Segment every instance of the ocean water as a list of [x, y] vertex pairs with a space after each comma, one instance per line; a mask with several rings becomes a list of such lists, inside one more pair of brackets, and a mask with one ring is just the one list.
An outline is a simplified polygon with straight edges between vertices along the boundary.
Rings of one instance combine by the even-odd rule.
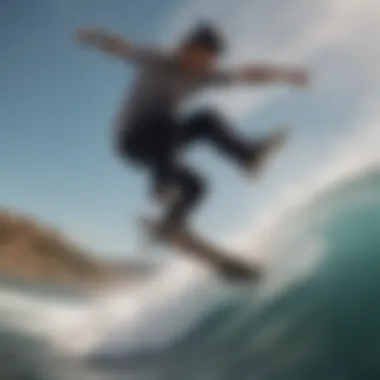
[[46, 292], [40, 294], [5, 285], [0, 292], [0, 379], [23, 380], [125, 379], [184, 380], [188, 379], [223, 380], [339, 380], [380, 379], [380, 171], [371, 170], [328, 187], [307, 202], [288, 212], [273, 232], [273, 239], [261, 255], [269, 258], [267, 278], [258, 286], [234, 285], [221, 282], [206, 269], [186, 262], [173, 262], [144, 283], [131, 288], [121, 285], [96, 297], [76, 299]]

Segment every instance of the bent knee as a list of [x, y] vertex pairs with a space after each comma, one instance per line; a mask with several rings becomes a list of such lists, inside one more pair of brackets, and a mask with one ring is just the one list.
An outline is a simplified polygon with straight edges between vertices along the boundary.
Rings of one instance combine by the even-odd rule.
[[198, 125], [208, 126], [212, 126], [221, 122], [222, 118], [221, 114], [217, 111], [212, 109], [205, 109], [198, 111], [191, 116], [191, 122]]
[[183, 195], [187, 198], [198, 199], [203, 197], [207, 190], [207, 184], [205, 180], [199, 175], [192, 172], [188, 171], [183, 174], [179, 185], [180, 185]]

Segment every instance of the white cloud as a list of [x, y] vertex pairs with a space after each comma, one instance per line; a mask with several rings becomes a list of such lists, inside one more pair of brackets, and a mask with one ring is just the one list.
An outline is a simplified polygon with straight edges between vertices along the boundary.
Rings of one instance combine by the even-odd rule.
[[[169, 17], [170, 21], [163, 36], [163, 40], [171, 39], [172, 41], [189, 26], [201, 18], [209, 18], [218, 22], [226, 32], [231, 42], [231, 52], [226, 61], [234, 63], [255, 59], [279, 62], [306, 62], [311, 64], [323, 54], [327, 54], [326, 60], [331, 60], [331, 64], [342, 61], [342, 65], [346, 64], [346, 54], [340, 58], [341, 51], [349, 52], [357, 58], [363, 57], [367, 61], [360, 64], [372, 65], [367, 58], [377, 50], [373, 39], [380, 31], [380, 3], [376, 0], [321, 0], [317, 2], [310, 0], [285, 0], [280, 3], [275, 0], [189, 0], [173, 10]], [[239, 90], [231, 94], [219, 94], [214, 102], [222, 106], [226, 110], [236, 115], [243, 115], [262, 105], [266, 101], [270, 101], [275, 93], [260, 95], [253, 91]], [[317, 80], [322, 80], [328, 72], [323, 73], [317, 72]], [[375, 55], [380, 58], [379, 46]], [[339, 71], [333, 73], [339, 76]], [[373, 63], [378, 61], [373, 59]]]

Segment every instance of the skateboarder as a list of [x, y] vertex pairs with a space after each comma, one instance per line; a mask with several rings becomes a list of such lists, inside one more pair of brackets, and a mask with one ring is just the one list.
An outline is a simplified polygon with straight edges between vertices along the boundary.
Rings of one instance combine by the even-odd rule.
[[190, 144], [205, 139], [233, 162], [244, 172], [258, 172], [265, 161], [285, 139], [286, 131], [281, 129], [261, 140], [249, 141], [238, 135], [220, 110], [202, 110], [185, 117], [181, 112], [183, 104], [201, 90], [218, 86], [230, 89], [231, 85], [257, 85], [282, 83], [299, 87], [306, 86], [308, 79], [307, 71], [299, 68], [260, 64], [252, 64], [229, 70], [222, 70], [217, 67], [218, 60], [226, 49], [226, 43], [220, 32], [213, 24], [203, 23], [188, 31], [175, 48], [169, 51], [164, 49], [138, 46], [122, 38], [97, 29], [81, 29], [76, 36], [80, 42], [120, 58], [134, 65], [137, 70], [136, 80], [120, 114], [116, 136], [117, 149], [122, 158], [146, 170], [151, 177], [152, 193], [156, 198], [165, 204], [165, 212], [160, 223], [160, 230], [165, 237], [179, 229], [185, 229], [190, 215], [205, 195], [205, 181], [194, 171], [187, 167], [181, 158], [181, 151]]

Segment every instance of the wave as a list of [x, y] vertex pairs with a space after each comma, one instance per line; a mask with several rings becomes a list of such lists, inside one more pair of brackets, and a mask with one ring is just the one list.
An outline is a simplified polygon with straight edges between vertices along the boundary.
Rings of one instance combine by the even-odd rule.
[[[380, 195], [380, 172], [373, 170], [359, 176], [348, 176], [316, 195], [305, 204], [287, 212], [286, 223], [281, 223], [272, 230], [272, 238], [260, 255], [266, 258], [268, 266], [267, 278], [258, 286], [232, 286], [219, 280], [213, 272], [195, 262], [174, 259], [142, 284], [120, 286], [104, 294], [73, 301], [69, 299], [40, 297], [4, 289], [0, 297], [0, 312], [2, 324], [42, 341], [45, 351], [56, 357], [61, 365], [64, 357], [67, 368], [74, 367], [92, 378], [100, 373], [138, 373], [149, 366], [153, 379], [160, 378], [159, 367], [166, 379], [190, 369], [188, 361], [190, 357], [195, 368], [202, 369], [202, 376], [218, 379], [232, 379], [237, 374], [253, 374], [255, 368], [265, 368], [266, 375], [261, 378], [269, 379], [269, 370], [259, 361], [262, 356], [278, 371], [291, 364], [305, 362], [311, 358], [320, 357], [322, 333], [305, 326], [300, 322], [309, 319], [311, 310], [307, 297], [311, 294], [318, 298], [309, 287], [312, 279], [324, 277], [330, 286], [334, 277], [343, 277], [336, 268], [352, 260], [363, 250], [380, 249], [373, 225], [379, 225]], [[213, 352], [213, 362], [209, 363], [209, 352]], [[347, 297], [342, 290], [341, 298]]]

